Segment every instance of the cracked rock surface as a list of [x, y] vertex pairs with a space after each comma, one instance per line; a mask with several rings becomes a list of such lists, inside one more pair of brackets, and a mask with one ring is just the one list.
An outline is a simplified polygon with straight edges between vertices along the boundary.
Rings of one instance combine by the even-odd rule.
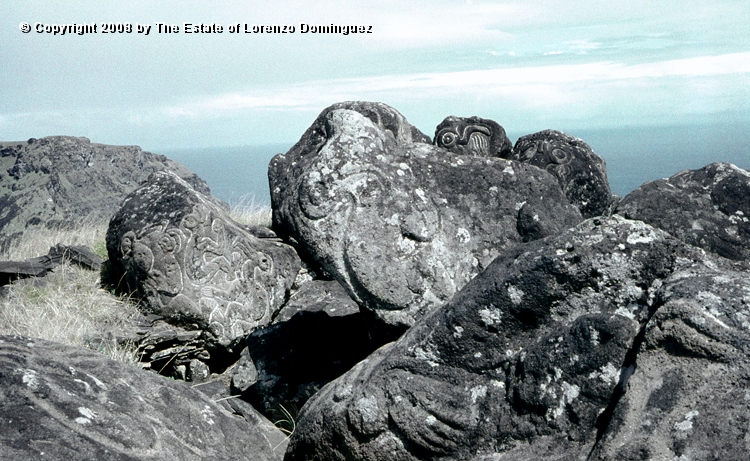
[[747, 266], [708, 254], [642, 222], [616, 217], [590, 219], [559, 235], [521, 245], [506, 251], [455, 295], [450, 302], [425, 317], [396, 342], [384, 346], [340, 378], [326, 386], [303, 407], [285, 459], [289, 461], [318, 459], [337, 460], [362, 459], [372, 460], [641, 459], [737, 459], [750, 435], [746, 378], [750, 297]]
[[581, 221], [580, 212], [570, 204], [552, 175], [536, 167], [498, 158], [456, 154], [431, 144], [429, 138], [414, 128], [393, 108], [380, 103], [351, 102], [337, 104], [324, 110], [298, 143], [285, 154], [274, 157], [269, 166], [274, 228], [281, 237], [295, 245], [304, 260], [340, 282], [350, 295], [386, 333], [386, 337], [395, 338], [418, 319], [445, 302], [504, 250], [518, 243], [556, 234]]

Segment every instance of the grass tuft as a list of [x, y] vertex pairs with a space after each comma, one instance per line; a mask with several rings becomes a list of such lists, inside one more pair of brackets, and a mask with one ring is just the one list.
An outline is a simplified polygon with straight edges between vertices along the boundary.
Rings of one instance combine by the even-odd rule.
[[265, 227], [270, 229], [272, 225], [272, 210], [270, 205], [264, 204], [258, 201], [254, 196], [252, 197], [246, 194], [241, 197], [238, 202], [234, 204], [230, 204], [231, 209], [230, 216], [236, 221], [241, 224]]
[[[129, 321], [139, 314], [136, 305], [125, 298], [117, 297], [100, 287], [100, 273], [63, 263], [42, 278], [19, 280], [4, 289], [5, 294], [0, 296], [0, 334], [35, 337], [79, 347], [89, 347], [121, 362], [137, 363], [137, 346], [133, 344], [119, 344], [115, 341], [102, 341], [102, 335], [109, 331], [115, 332], [123, 330]], [[104, 241], [107, 227], [106, 223], [81, 220], [73, 229], [59, 230], [40, 228], [29, 229], [5, 251], [0, 254], [0, 260], [12, 260], [19, 261], [46, 254], [50, 247], [58, 243], [88, 246], [106, 259], [106, 248]]]

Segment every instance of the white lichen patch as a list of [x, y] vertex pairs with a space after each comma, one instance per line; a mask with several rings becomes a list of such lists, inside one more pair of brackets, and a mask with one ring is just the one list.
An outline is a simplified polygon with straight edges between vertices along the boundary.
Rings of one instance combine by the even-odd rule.
[[470, 241], [471, 240], [471, 236], [467, 229], [463, 228], [459, 228], [457, 231], [456, 238], [460, 243], [466, 243]]
[[511, 166], [507, 166], [503, 171], [503, 173], [514, 175], [515, 173], [512, 167]]
[[487, 387], [483, 385], [479, 385], [474, 387], [470, 389], [470, 393], [472, 401], [472, 403], [476, 403], [477, 399], [485, 397], [487, 392]]
[[84, 425], [89, 425], [97, 416], [95, 412], [88, 408], [84, 407], [78, 407], [78, 411], [82, 416], [76, 418], [75, 421], [77, 424]]
[[201, 415], [204, 421], [210, 425], [214, 425], [214, 419], [215, 415], [211, 409], [209, 405], [205, 405], [204, 409], [201, 411]]
[[378, 416], [378, 404], [377, 400], [375, 396], [368, 397], [363, 397], [357, 400], [355, 404], [355, 407], [362, 416], [363, 421], [367, 423], [371, 423], [376, 421]]
[[654, 241], [654, 236], [649, 233], [641, 232], [637, 232], [629, 234], [626, 240], [628, 244], [650, 243], [650, 242]]
[[502, 389], [506, 388], [505, 387], [505, 383], [501, 381], [495, 380], [491, 380], [490, 384], [494, 387]]
[[17, 369], [16, 371], [23, 373], [22, 378], [22, 382], [27, 385], [27, 387], [33, 391], [37, 390], [39, 386], [37, 375], [37, 373], [35, 370], [27, 369]]
[[480, 358], [482, 357], [482, 353], [481, 352], [477, 352], [472, 356], [475, 358]]
[[454, 326], [454, 330], [453, 335], [457, 339], [462, 337], [462, 334], [464, 330], [461, 326]]
[[607, 364], [601, 367], [598, 372], [596, 371], [591, 372], [588, 376], [589, 379], [597, 379], [597, 378], [606, 383], [609, 383], [613, 385], [617, 384], [619, 380], [619, 376], [620, 372], [610, 361]]
[[511, 302], [515, 305], [521, 305], [522, 301], [525, 294], [522, 290], [510, 284], [507, 289]]
[[416, 359], [426, 361], [430, 366], [435, 367], [439, 365], [438, 361], [439, 361], [438, 353], [428, 344], [425, 348], [418, 346], [413, 349], [413, 353]]
[[597, 346], [600, 344], [599, 338], [600, 339], [599, 331], [595, 328], [589, 325], [588, 327], [590, 335], [590, 341], [592, 345]]
[[430, 426], [434, 425], [437, 421], [437, 420], [434, 415], [430, 415], [426, 418], [425, 423]]
[[422, 202], [427, 203], [428, 201], [424, 191], [420, 188], [416, 188], [414, 192], [419, 198]]
[[486, 308], [480, 309], [478, 312], [480, 319], [487, 327], [495, 325], [500, 323], [501, 317], [501, 311], [493, 305], [491, 305]]
[[685, 415], [685, 419], [680, 422], [674, 424], [674, 429], [683, 432], [691, 430], [693, 426], [693, 419], [700, 414], [696, 411], [691, 411]]
[[552, 418], [555, 419], [562, 415], [564, 411], [565, 405], [572, 403], [580, 394], [580, 389], [577, 385], [573, 384], [572, 385], [564, 381], [561, 383], [562, 391], [562, 395], [559, 401], [558, 407], [555, 408], [552, 412]]

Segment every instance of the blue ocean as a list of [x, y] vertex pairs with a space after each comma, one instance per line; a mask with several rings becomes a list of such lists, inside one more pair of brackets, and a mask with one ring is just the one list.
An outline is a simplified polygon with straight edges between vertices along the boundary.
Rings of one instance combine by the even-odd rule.
[[[668, 177], [684, 169], [696, 169], [717, 161], [733, 163], [742, 168], [750, 170], [750, 126], [737, 124], [727, 125], [716, 124], [663, 127], [636, 127], [601, 130], [571, 130], [567, 132], [586, 141], [596, 153], [605, 159], [611, 189], [616, 195], [624, 196], [645, 182], [656, 179]], [[249, 201], [259, 205], [271, 204], [267, 175], [268, 163], [274, 155], [286, 152], [294, 142], [285, 144], [257, 145], [238, 147], [219, 147], [196, 149], [176, 149], [157, 151], [193, 170], [208, 183], [214, 195], [232, 205]], [[508, 132], [512, 142], [526, 133]]]

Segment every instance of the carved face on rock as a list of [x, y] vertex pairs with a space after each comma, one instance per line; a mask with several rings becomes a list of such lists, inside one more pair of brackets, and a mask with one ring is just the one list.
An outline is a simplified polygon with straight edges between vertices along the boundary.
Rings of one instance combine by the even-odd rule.
[[494, 121], [476, 117], [464, 118], [450, 116], [443, 120], [436, 130], [434, 144], [445, 149], [455, 153], [483, 157], [505, 157], [510, 154], [511, 144], [502, 127]]

